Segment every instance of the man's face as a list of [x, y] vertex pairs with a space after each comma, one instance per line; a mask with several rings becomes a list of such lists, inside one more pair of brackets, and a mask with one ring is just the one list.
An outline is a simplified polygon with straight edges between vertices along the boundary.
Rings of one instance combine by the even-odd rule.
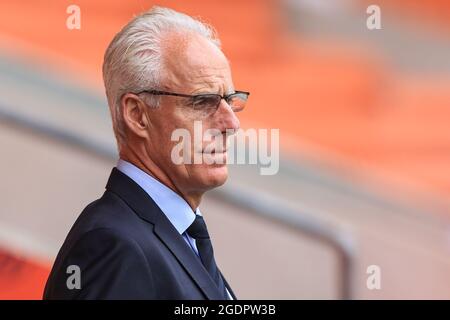
[[[169, 178], [176, 187], [183, 192], [196, 192], [200, 193], [221, 185], [226, 181], [228, 174], [226, 164], [226, 130], [237, 130], [239, 126], [239, 121], [229, 105], [222, 99], [216, 112], [209, 112], [192, 108], [192, 100], [189, 98], [169, 96], [160, 96], [160, 107], [155, 109], [149, 108], [147, 112], [150, 124], [147, 152], [154, 162]], [[227, 60], [223, 54], [218, 48], [202, 37], [194, 35], [187, 36], [172, 35], [164, 44], [165, 59], [163, 69], [165, 73], [161, 75], [163, 82], [159, 90], [191, 95], [210, 93], [223, 95], [234, 92], [230, 68]], [[190, 163], [175, 164], [171, 158], [172, 150], [180, 141], [171, 141], [172, 132], [180, 128], [188, 129], [191, 139]], [[196, 121], [201, 121], [202, 129], [202, 139], [196, 144], [194, 140], [194, 125]], [[203, 141], [203, 133], [209, 129], [215, 129], [224, 135], [213, 136], [210, 141]], [[194, 163], [194, 156], [216, 159], [216, 163], [208, 164], [203, 161], [199, 164]], [[223, 151], [216, 149], [215, 153], [211, 154], [206, 147], [212, 142], [218, 143], [223, 147]]]

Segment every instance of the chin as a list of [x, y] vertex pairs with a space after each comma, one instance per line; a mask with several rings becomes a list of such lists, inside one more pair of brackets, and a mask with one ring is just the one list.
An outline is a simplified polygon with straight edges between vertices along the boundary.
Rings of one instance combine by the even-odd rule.
[[228, 177], [228, 169], [226, 163], [221, 165], [208, 165], [201, 168], [199, 173], [201, 177], [200, 178], [202, 184], [206, 190], [212, 189], [220, 186], [224, 184]]

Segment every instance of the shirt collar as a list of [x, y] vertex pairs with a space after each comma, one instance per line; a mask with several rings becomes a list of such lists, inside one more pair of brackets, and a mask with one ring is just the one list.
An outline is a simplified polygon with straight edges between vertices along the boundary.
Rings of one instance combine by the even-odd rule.
[[119, 159], [116, 168], [126, 175], [139, 185], [154, 201], [167, 217], [179, 233], [179, 234], [183, 234], [190, 225], [194, 222], [196, 214], [201, 215], [200, 209], [198, 207], [195, 212], [192, 209], [184, 199], [172, 190], [153, 177], [127, 161]]

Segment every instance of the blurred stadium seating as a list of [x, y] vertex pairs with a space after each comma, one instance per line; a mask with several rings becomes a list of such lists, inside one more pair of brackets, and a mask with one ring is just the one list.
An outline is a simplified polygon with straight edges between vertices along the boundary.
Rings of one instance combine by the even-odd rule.
[[[81, 10], [81, 30], [68, 30], [65, 26], [67, 6], [73, 1], [4, 1], [0, 5], [0, 145], [2, 149], [0, 195], [0, 299], [39, 299], [51, 264], [68, 230], [78, 214], [87, 203], [101, 194], [114, 159], [114, 142], [101, 77], [101, 67], [104, 50], [113, 36], [132, 16], [157, 4], [199, 16], [217, 29], [225, 52], [231, 61], [235, 86], [251, 92], [249, 109], [239, 115], [244, 128], [279, 128], [281, 137], [281, 165], [279, 175], [261, 177], [253, 166], [232, 166], [228, 184], [207, 198], [202, 206], [211, 227], [219, 262], [239, 298], [388, 298], [450, 298], [450, 217], [448, 197], [450, 193], [450, 89], [450, 35], [448, 31], [450, 8], [448, 1], [376, 1], [382, 8], [383, 30], [368, 31], [365, 24], [367, 1], [357, 1], [255, 0], [130, 1], [76, 0]], [[367, 265], [380, 265], [382, 272], [382, 290], [371, 290], [366, 287]], [[236, 233], [236, 240], [226, 239], [229, 229]]]

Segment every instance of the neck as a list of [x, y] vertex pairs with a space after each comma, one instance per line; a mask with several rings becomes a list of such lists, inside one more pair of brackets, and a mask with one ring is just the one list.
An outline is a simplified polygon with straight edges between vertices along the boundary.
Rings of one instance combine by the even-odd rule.
[[126, 161], [134, 165], [154, 178], [163, 184], [182, 197], [188, 204], [194, 212], [195, 212], [200, 204], [203, 193], [197, 192], [184, 192], [179, 188], [176, 185], [165, 172], [158, 167], [149, 157], [142, 157], [128, 149], [123, 149], [125, 150], [120, 150], [119, 155], [121, 159]]

